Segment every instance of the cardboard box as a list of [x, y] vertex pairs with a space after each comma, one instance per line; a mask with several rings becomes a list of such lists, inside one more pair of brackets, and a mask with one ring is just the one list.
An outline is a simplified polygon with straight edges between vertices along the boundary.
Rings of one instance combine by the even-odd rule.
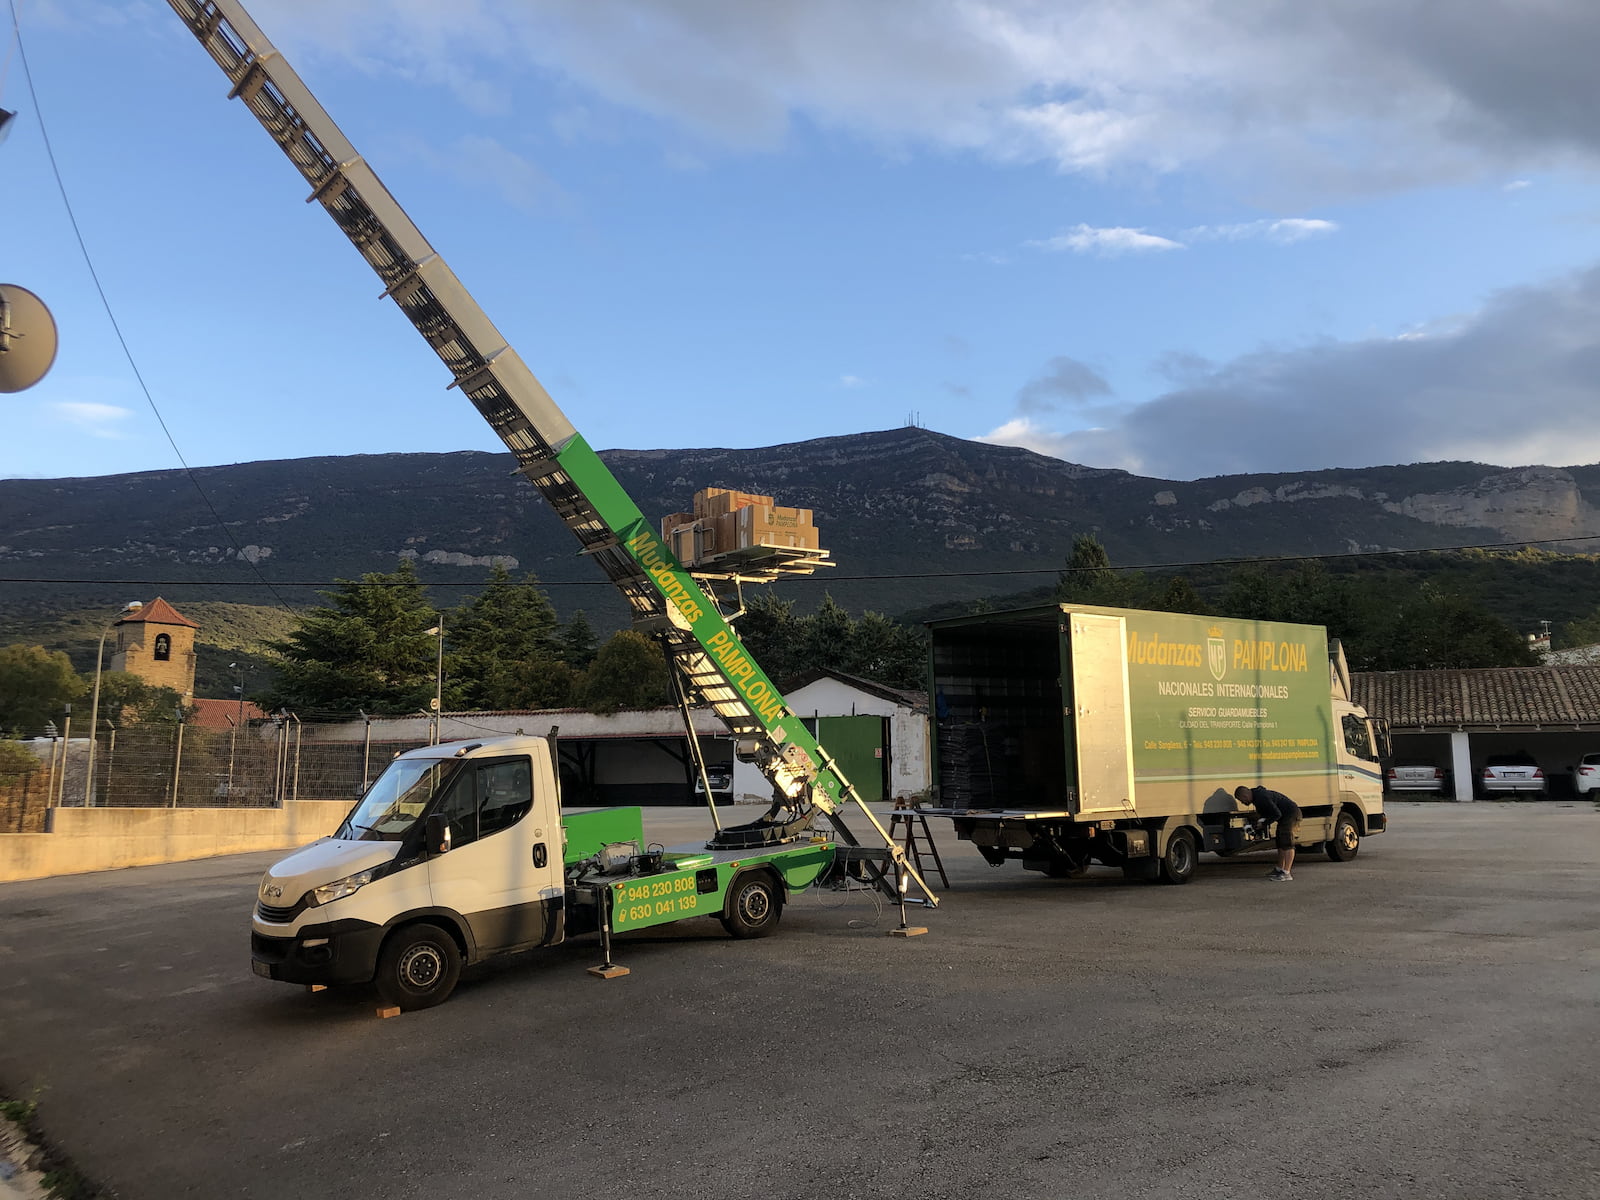
[[752, 505], [773, 505], [773, 497], [719, 488], [706, 488], [695, 494], [694, 502], [695, 516], [702, 518], [713, 518]]

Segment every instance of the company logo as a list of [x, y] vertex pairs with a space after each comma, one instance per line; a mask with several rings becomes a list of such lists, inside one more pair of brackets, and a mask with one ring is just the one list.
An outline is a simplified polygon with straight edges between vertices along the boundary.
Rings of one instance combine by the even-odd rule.
[[273, 885], [263, 884], [261, 891], [263, 898], [268, 899], [279, 899], [282, 895], [282, 887], [278, 885]]
[[1214, 625], [1208, 628], [1207, 647], [1207, 659], [1210, 672], [1215, 680], [1220, 681], [1224, 678], [1227, 667], [1227, 649], [1222, 627]]

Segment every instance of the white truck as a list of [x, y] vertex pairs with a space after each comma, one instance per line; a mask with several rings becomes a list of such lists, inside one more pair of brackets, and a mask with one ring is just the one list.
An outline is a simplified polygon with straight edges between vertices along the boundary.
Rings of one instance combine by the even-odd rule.
[[314, 986], [373, 982], [386, 1005], [406, 1011], [437, 1005], [451, 995], [463, 965], [508, 952], [558, 944], [576, 934], [599, 932], [606, 960], [590, 971], [607, 978], [627, 971], [611, 962], [610, 934], [696, 917], [716, 917], [735, 938], [758, 938], [776, 931], [788, 894], [809, 887], [835, 862], [836, 845], [825, 837], [715, 849], [694, 846], [668, 850], [646, 846], [638, 807], [562, 812], [554, 737], [515, 736], [423, 747], [396, 757], [335, 832], [274, 864], [261, 881], [252, 927], [253, 970], [264, 978]]
[[1352, 702], [1343, 651], [1322, 627], [1055, 603], [1034, 608], [932, 622], [935, 808], [994, 865], [1019, 859], [1024, 868], [1066, 878], [1080, 874], [1093, 862], [1119, 867], [1130, 877], [1179, 884], [1189, 881], [1202, 850], [1225, 856], [1271, 848], [1266, 832], [1250, 833], [1252, 813], [1235, 803], [1235, 787], [1265, 785], [1290, 796], [1304, 811], [1299, 844], [1321, 848], [1337, 862], [1355, 858], [1364, 837], [1386, 830], [1380, 757], [1387, 755], [1387, 728]]
[[[538, 490], [628, 602], [636, 628], [660, 640], [705, 790], [712, 790], [688, 713], [692, 704], [709, 707], [730, 730], [740, 759], [756, 763], [772, 786], [773, 803], [763, 819], [714, 834], [704, 850], [664, 863], [640, 849], [636, 810], [619, 842], [633, 842], [634, 853], [591, 858], [592, 832], [620, 820], [616, 816], [562, 817], [548, 751], [484, 745], [412, 752], [393, 765], [335, 835], [283, 860], [262, 884], [254, 927], [255, 970], [272, 978], [310, 982], [373, 977], [398, 1007], [422, 1007], [448, 995], [460, 959], [560, 940], [568, 930], [592, 924], [608, 939], [610, 931], [715, 911], [744, 935], [762, 931], [781, 909], [780, 887], [807, 887], [826, 861], [842, 857], [900, 904], [902, 936], [923, 931], [904, 920], [911, 884], [930, 908], [938, 899], [847, 778], [741, 644], [729, 621], [742, 610], [742, 584], [810, 571], [816, 563], [775, 552], [769, 562], [741, 558], [736, 575], [689, 574], [626, 492], [237, 0], [169, 0], [169, 4], [229, 79], [231, 90], [283, 150], [320, 204], [383, 282], [384, 291], [452, 374], [450, 385], [473, 404], [517, 459], [517, 470]], [[497, 781], [517, 763], [527, 769], [531, 790], [514, 803], [480, 807], [470, 842], [445, 818], [470, 780]], [[842, 814], [850, 805], [875, 833], [874, 846], [861, 846]], [[482, 821], [502, 821], [521, 804], [525, 815], [484, 835]], [[833, 839], [812, 833], [818, 818], [832, 822]]]

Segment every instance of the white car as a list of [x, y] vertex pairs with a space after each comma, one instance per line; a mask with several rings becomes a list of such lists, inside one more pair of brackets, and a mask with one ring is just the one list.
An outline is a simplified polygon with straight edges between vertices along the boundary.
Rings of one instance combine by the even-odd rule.
[[1580, 796], [1590, 795], [1600, 789], [1600, 753], [1585, 754], [1574, 771], [1574, 791]]
[[1479, 791], [1484, 797], [1511, 794], [1526, 794], [1538, 797], [1547, 795], [1547, 781], [1537, 761], [1526, 752], [1520, 751], [1514, 753], [1489, 755], [1480, 775]]
[[1450, 773], [1429, 760], [1417, 759], [1402, 759], [1397, 761], [1385, 772], [1385, 789], [1391, 793], [1419, 792], [1443, 796], [1450, 793]]

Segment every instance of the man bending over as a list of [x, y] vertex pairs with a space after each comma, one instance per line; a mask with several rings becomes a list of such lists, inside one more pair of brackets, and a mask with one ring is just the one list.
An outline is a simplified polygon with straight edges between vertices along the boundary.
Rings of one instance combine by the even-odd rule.
[[1291, 869], [1295, 855], [1296, 838], [1302, 818], [1302, 812], [1298, 805], [1283, 794], [1264, 787], [1253, 787], [1241, 785], [1234, 792], [1235, 800], [1242, 805], [1254, 808], [1260, 826], [1276, 821], [1277, 867], [1266, 877], [1272, 881], [1285, 882], [1292, 881]]

